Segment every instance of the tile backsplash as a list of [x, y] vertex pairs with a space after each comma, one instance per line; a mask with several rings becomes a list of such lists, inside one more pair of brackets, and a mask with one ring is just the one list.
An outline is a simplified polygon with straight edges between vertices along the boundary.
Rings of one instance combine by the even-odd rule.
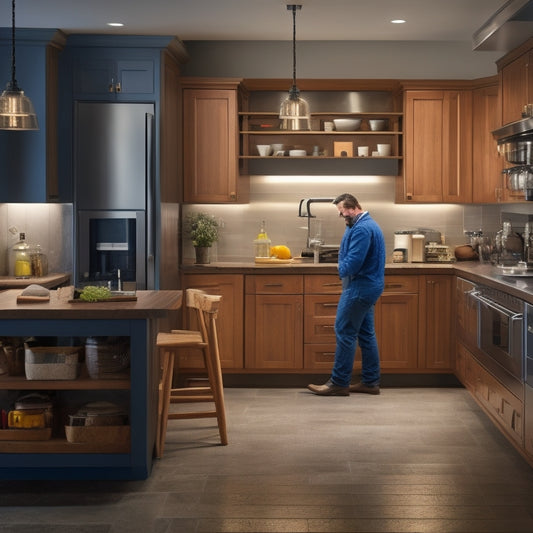
[[73, 266], [73, 209], [72, 204], [0, 204], [0, 275], [8, 275], [9, 265], [9, 255], [11, 248], [19, 239], [19, 234], [23, 231], [29, 244], [41, 244], [43, 252], [48, 256], [49, 272], [72, 272]]
[[[453, 247], [467, 242], [463, 232], [482, 228], [485, 234], [494, 234], [501, 226], [501, 211], [523, 213], [533, 212], [533, 204], [492, 205], [426, 204], [406, 205], [394, 203], [395, 187], [395, 177], [391, 176], [307, 176], [303, 177], [285, 176], [252, 176], [251, 180], [250, 203], [242, 205], [183, 205], [183, 216], [192, 211], [204, 211], [212, 214], [220, 220], [219, 242], [212, 248], [211, 261], [240, 261], [253, 259], [253, 241], [256, 237], [262, 220], [266, 221], [267, 232], [273, 244], [286, 244], [296, 256], [305, 248], [307, 238], [307, 218], [297, 217], [300, 199], [322, 197], [333, 198], [344, 192], [348, 192], [356, 196], [364, 209], [368, 210], [384, 231], [388, 255], [392, 254], [395, 231], [425, 228], [439, 231], [445, 238], [447, 244]], [[316, 218], [311, 219], [312, 231], [318, 221], [322, 228], [322, 237], [326, 244], [339, 244], [345, 226], [338, 217], [336, 208], [328, 203], [312, 203], [312, 213]], [[183, 238], [183, 260], [194, 260], [194, 251], [190, 240]]]

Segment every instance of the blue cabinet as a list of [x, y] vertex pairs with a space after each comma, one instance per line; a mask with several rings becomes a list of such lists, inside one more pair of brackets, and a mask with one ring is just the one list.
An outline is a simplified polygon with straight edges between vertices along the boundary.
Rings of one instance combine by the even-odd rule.
[[[38, 203], [43, 202], [52, 202], [60, 200], [60, 185], [58, 181], [57, 107], [57, 72], [58, 56], [64, 43], [64, 35], [56, 30], [42, 30], [22, 29], [16, 31], [16, 78], [19, 86], [31, 100], [35, 108], [40, 128], [38, 131], [0, 131], [0, 159], [2, 163], [0, 171], [0, 203], [11, 202]], [[0, 31], [0, 56], [5, 59], [0, 62], [0, 83], [3, 89], [6, 83], [11, 80], [11, 30], [3, 27]]]
[[132, 52], [131, 50], [106, 50], [105, 55], [110, 57], [102, 59], [94, 56], [102, 54], [101, 50], [83, 50], [78, 53], [73, 65], [73, 94], [75, 99], [103, 100], [108, 101], [125, 101], [146, 100], [155, 101], [159, 92], [158, 79], [155, 75], [158, 68], [158, 58], [156, 52], [142, 53], [135, 51], [135, 55], [148, 56], [143, 59], [128, 59]]

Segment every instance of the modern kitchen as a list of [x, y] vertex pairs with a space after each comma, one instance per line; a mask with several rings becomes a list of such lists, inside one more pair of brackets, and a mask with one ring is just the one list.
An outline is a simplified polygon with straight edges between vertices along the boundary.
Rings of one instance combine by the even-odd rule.
[[[262, 2], [173, 2], [161, 0], [143, 8], [122, 2], [75, 14], [64, 0], [53, 0], [47, 9], [12, 0], [0, 5], [0, 78], [32, 100], [39, 126], [7, 125], [0, 98], [0, 387], [0, 489], [7, 532], [42, 524], [54, 531], [69, 531], [83, 523], [88, 531], [465, 531], [533, 531], [533, 312], [533, 85], [529, 61], [533, 53], [533, 2], [529, 0], [453, 0], [446, 10], [439, 1], [364, 1], [359, 8], [342, 1]], [[382, 229], [386, 245], [385, 290], [374, 307], [381, 366], [381, 395], [351, 394], [349, 398], [314, 398], [304, 387], [329, 378], [335, 354], [334, 316], [341, 290], [336, 260], [345, 228], [332, 201], [345, 191], [354, 195]], [[229, 441], [222, 447], [215, 422], [206, 419], [169, 422], [164, 455], [155, 456], [161, 366], [155, 341], [158, 331], [193, 327], [184, 292], [195, 288], [221, 297], [217, 322]], [[64, 351], [84, 355], [72, 376], [49, 378], [30, 374], [34, 357]], [[189, 350], [178, 356], [173, 382], [187, 386], [205, 379], [202, 353]], [[88, 407], [112, 409], [113, 425], [89, 443], [71, 436], [84, 433]], [[202, 259], [190, 224], [200, 214], [217, 230]], [[120, 349], [122, 362], [106, 377], [90, 366], [90, 356]], [[116, 301], [81, 302], [95, 288], [112, 293]], [[19, 413], [42, 420], [43, 429], [28, 429]], [[361, 371], [360, 350], [356, 351], [354, 380]]]

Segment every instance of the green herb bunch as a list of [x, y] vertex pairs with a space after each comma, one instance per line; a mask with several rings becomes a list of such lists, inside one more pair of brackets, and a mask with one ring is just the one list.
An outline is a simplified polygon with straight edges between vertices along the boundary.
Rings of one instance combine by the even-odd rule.
[[111, 291], [107, 287], [101, 286], [86, 286], [80, 294], [79, 298], [84, 301], [90, 302], [94, 302], [105, 299], [111, 297]]
[[191, 213], [187, 215], [185, 229], [189, 236], [194, 246], [201, 247], [210, 247], [218, 238], [218, 222], [213, 216], [206, 213], [198, 212], [200, 213]]

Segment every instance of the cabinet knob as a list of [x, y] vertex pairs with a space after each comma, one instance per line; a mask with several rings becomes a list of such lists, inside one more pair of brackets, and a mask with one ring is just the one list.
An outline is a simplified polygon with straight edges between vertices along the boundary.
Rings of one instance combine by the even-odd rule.
[[120, 82], [116, 84], [115, 85], [115, 91], [116, 93], [120, 93], [121, 91], [121, 84]]
[[236, 192], [230, 192], [229, 196], [230, 200], [235, 200], [237, 199], [237, 195]]
[[408, 193], [407, 192], [406, 197], [408, 200], [412, 200], [413, 196], [412, 193]]

